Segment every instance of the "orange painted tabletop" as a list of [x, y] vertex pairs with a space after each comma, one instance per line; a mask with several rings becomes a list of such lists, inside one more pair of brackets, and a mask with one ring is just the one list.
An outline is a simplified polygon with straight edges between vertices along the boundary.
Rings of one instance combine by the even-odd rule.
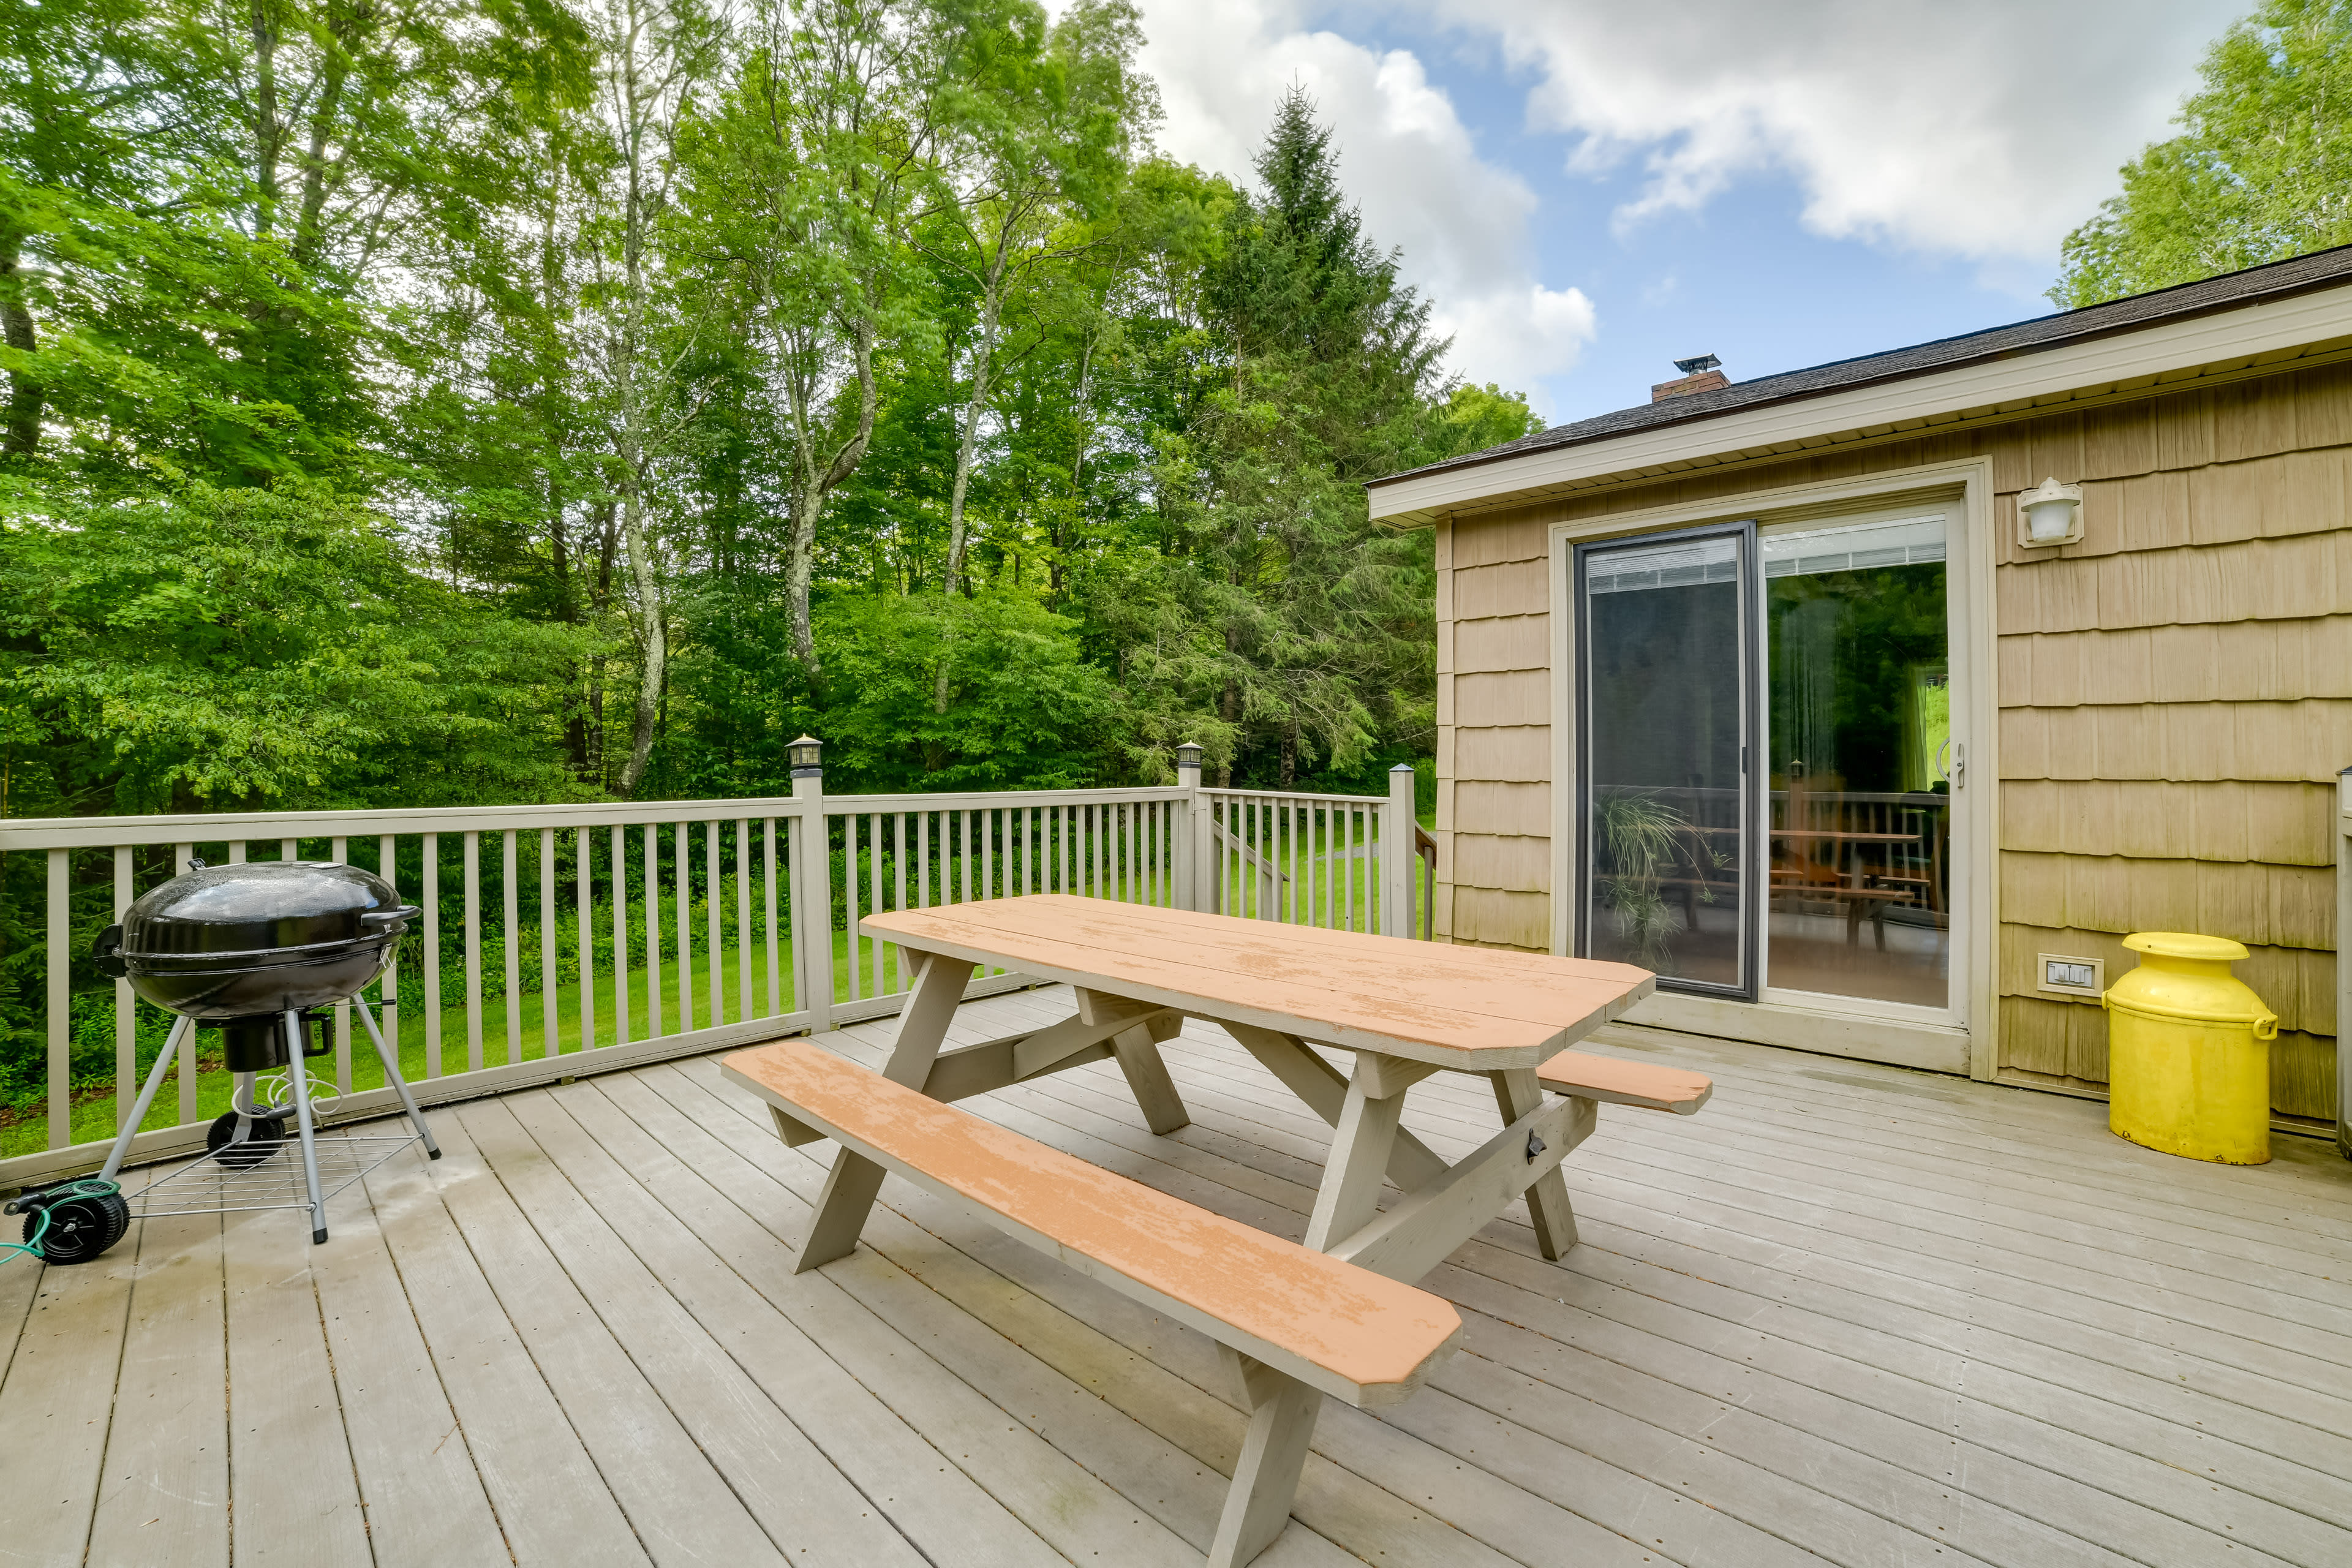
[[1474, 1071], [1532, 1068], [1653, 992], [1655, 976], [1630, 965], [1347, 932], [1059, 894], [1040, 894], [866, 916], [860, 925], [915, 950], [996, 965], [1205, 1017], [1253, 1025], [1347, 1048], [1371, 1050]]

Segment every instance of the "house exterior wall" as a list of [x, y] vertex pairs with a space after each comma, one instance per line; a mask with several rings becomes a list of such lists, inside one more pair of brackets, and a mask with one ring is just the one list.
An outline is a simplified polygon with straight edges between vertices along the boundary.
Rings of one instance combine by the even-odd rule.
[[[2005, 1075], [2065, 1087], [2101, 1087], [2106, 1079], [2105, 1016], [2096, 1006], [2035, 994], [2034, 955], [2045, 952], [2103, 956], [2111, 977], [2134, 962], [2119, 942], [2132, 930], [2186, 929], [2234, 937], [2252, 951], [2238, 971], [2281, 1016], [2273, 1091], [2280, 1113], [2323, 1119], [2335, 1115], [2334, 775], [2352, 761], [2352, 366], [2336, 365], [1716, 475], [1689, 475], [1439, 525], [1439, 930], [1453, 940], [1541, 950], [1549, 944], [1551, 845], [1549, 525], [1626, 511], [1724, 500], [1729, 516], [1750, 493], [1982, 457], [1992, 467], [1999, 791], [1998, 1064]], [[2018, 545], [2014, 496], [2049, 475], [2084, 486], [2084, 541], [2053, 552]]]

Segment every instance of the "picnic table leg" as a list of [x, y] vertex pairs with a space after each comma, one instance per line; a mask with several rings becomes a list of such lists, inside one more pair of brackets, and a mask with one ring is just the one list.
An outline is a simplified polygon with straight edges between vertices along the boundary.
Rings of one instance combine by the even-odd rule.
[[[1165, 1136], [1190, 1124], [1189, 1113], [1172, 1080], [1158, 1045], [1148, 1029], [1139, 1024], [1110, 1040], [1111, 1048], [1152, 1133]], [[1087, 1023], [1107, 1022], [1119, 1010], [1130, 1010], [1139, 1015], [1157, 1011], [1150, 1005], [1110, 996], [1082, 988], [1076, 994], [1079, 1017]]]
[[[1561, 1173], [1556, 1167], [1538, 1179], [1525, 1193], [1540, 1250], [1547, 1260], [1557, 1261], [1578, 1243], [1577, 1226]], [[1540, 1108], [1544, 1093], [1533, 1068], [1490, 1073], [1502, 1119], [1507, 1126]]]
[[1396, 1137], [1406, 1088], [1434, 1069], [1428, 1066], [1360, 1050], [1347, 1089], [1304, 1244], [1320, 1252], [1353, 1235], [1373, 1216]]
[[1244, 1568], [1278, 1536], [1286, 1524], [1323, 1395], [1318, 1390], [1220, 1345], [1225, 1360], [1238, 1368], [1251, 1408], [1250, 1420], [1213, 1543], [1208, 1554], [1208, 1568]]
[[[1225, 1022], [1222, 1026], [1318, 1116], [1336, 1128], [1342, 1114], [1349, 1081], [1297, 1037], [1251, 1026]], [[1396, 1130], [1391, 1145], [1387, 1175], [1402, 1191], [1409, 1193], [1446, 1173], [1447, 1163], [1406, 1130]]]
[[[975, 965], [971, 961], [910, 952], [921, 966], [901, 1016], [897, 1039], [882, 1077], [919, 1090], [928, 1078]], [[795, 1273], [804, 1272], [852, 1252], [886, 1173], [881, 1166], [844, 1148], [838, 1150], [793, 1268]]]

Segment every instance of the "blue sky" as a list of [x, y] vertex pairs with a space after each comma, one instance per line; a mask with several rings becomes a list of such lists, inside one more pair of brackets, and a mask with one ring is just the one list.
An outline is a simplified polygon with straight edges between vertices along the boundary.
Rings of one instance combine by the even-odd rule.
[[2162, 135], [2207, 46], [2242, 9], [2228, 0], [1978, 0], [1965, 7], [1920, 0], [1379, 0], [1339, 7], [1307, 0], [1144, 0], [1148, 66], [1161, 83], [1168, 151], [1241, 178], [1282, 85], [1298, 79], [1316, 94], [1343, 148], [1343, 173], [1376, 240], [1403, 247], [1405, 274], [1435, 300], [1460, 374], [1528, 392], [1555, 423], [1644, 401], [1677, 356], [1714, 352], [1736, 381], [2046, 313], [2060, 238], [2115, 188], [2116, 165]]

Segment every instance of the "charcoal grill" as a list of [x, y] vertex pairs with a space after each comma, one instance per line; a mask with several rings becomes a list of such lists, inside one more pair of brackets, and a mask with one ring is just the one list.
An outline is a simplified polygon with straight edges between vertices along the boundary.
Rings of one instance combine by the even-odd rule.
[[[101, 1170], [99, 1182], [110, 1189], [136, 1135], [190, 1031], [201, 1025], [220, 1027], [234, 1083], [232, 1108], [208, 1129], [205, 1155], [126, 1200], [116, 1191], [92, 1195], [86, 1182], [49, 1205], [43, 1256], [49, 1262], [87, 1262], [121, 1238], [131, 1219], [175, 1214], [289, 1207], [307, 1210], [314, 1244], [327, 1240], [326, 1201], [411, 1144], [421, 1143], [431, 1159], [441, 1154], [369, 1004], [357, 994], [385, 969], [417, 908], [402, 904], [389, 883], [354, 866], [282, 860], [194, 868], [142, 896], [95, 944], [100, 969], [126, 979], [139, 996], [178, 1016]], [[306, 1061], [329, 1049], [315, 1035], [325, 1007], [352, 1002], [403, 1105], [409, 1131], [389, 1136], [323, 1131], [320, 1121], [339, 1098], [333, 1085], [310, 1075]], [[43, 1194], [32, 1193], [10, 1205], [19, 1210], [43, 1207]]]

